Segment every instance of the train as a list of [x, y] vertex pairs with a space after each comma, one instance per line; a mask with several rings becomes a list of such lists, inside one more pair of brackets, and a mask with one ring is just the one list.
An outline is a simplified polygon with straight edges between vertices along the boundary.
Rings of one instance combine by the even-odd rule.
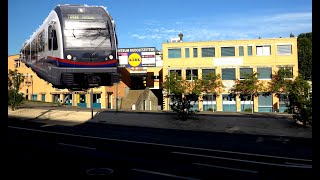
[[35, 32], [31, 35], [29, 39], [25, 41], [20, 51], [20, 57], [21, 61], [41, 78], [51, 84], [54, 88], [74, 90], [85, 90], [91, 88], [102, 86], [109, 86], [119, 82], [119, 74], [118, 70], [119, 62], [117, 50], [118, 44], [114, 20], [104, 6], [75, 5], [64, 4], [66, 5], [58, 5], [51, 11], [47, 17]]

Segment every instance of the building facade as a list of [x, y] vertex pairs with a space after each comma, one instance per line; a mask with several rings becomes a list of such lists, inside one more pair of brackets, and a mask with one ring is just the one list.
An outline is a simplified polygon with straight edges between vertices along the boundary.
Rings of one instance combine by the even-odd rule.
[[[23, 93], [24, 97], [28, 100], [46, 102], [50, 102], [63, 103], [67, 105], [73, 106], [86, 107], [91, 107], [91, 100], [90, 91], [70, 91], [67, 89], [61, 89], [53, 88], [51, 84], [38, 77], [36, 74], [21, 61], [19, 55], [8, 56], [8, 72], [10, 68], [12, 70], [17, 69], [19, 73], [24, 75], [25, 79], [21, 86], [20, 92]], [[93, 108], [100, 108], [105, 107], [106, 102], [105, 98], [104, 87], [93, 88]]]
[[[152, 64], [148, 64], [145, 66], [139, 66], [144, 61], [142, 61], [136, 66], [130, 66], [128, 58], [126, 61], [128, 65], [122, 64], [119, 70], [121, 78], [120, 82], [112, 86], [102, 86], [97, 88], [93, 88], [93, 108], [112, 109], [120, 109], [123, 101], [129, 93], [129, 91], [136, 90], [143, 90], [147, 88], [151, 90], [162, 100], [162, 94], [159, 95], [162, 79], [161, 80], [162, 72], [162, 60], [159, 54], [156, 54], [155, 47], [153, 50], [154, 56], [148, 58], [149, 62], [155, 62]], [[77, 106], [85, 108], [91, 108], [91, 90], [83, 91], [70, 91], [67, 89], [61, 89], [53, 88], [51, 84], [38, 77], [35, 73], [22, 62], [19, 55], [8, 56], [8, 71], [16, 69], [25, 76], [25, 80], [21, 85], [20, 93], [23, 93], [24, 97], [28, 100], [44, 102], [57, 102], [72, 106]], [[149, 110], [155, 110], [160, 109], [155, 105], [156, 107], [143, 108]], [[157, 99], [157, 102], [153, 102], [150, 104], [160, 104]], [[122, 63], [125, 61], [122, 57]], [[142, 102], [147, 100], [141, 99]], [[150, 97], [145, 95], [144, 95], [144, 97]], [[151, 99], [154, 101], [155, 97]]]
[[[243, 111], [248, 108], [252, 104], [255, 112], [269, 112], [278, 111], [283, 112], [286, 108], [285, 104], [287, 100], [280, 98], [273, 94], [267, 96], [261, 95], [254, 97], [253, 102], [249, 101], [243, 97], [234, 94], [230, 91], [234, 84], [236, 79], [243, 79], [244, 73], [251, 72], [257, 72], [259, 81], [266, 83], [271, 80], [271, 76], [281, 68], [289, 68], [293, 74], [288, 78], [295, 78], [298, 74], [297, 38], [292, 37], [290, 38], [252, 39], [253, 40], [231, 40], [219, 41], [197, 42], [171, 42], [162, 44], [163, 56], [163, 79], [172, 72], [175, 72], [183, 78], [187, 78], [191, 81], [211, 72], [221, 75], [224, 87], [222, 93], [214, 97], [204, 94], [199, 97], [199, 101], [195, 103], [193, 108], [202, 111], [212, 110], [217, 111], [231, 111], [238, 112]], [[163, 106], [164, 110], [170, 110], [170, 100], [169, 95], [164, 94], [163, 99]]]

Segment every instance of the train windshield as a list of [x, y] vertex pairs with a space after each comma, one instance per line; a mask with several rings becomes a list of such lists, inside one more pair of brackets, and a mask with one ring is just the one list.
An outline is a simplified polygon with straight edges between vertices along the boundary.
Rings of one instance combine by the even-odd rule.
[[90, 48], [94, 49], [97, 47], [104, 48], [108, 49], [111, 48], [111, 40], [112, 32], [109, 31], [113, 28], [109, 27], [108, 21], [104, 18], [102, 14], [64, 14], [64, 29], [65, 47], [69, 49]]

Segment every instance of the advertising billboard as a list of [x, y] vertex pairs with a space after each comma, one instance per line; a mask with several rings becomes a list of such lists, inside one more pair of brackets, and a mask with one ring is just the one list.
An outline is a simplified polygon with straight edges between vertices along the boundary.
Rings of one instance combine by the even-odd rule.
[[154, 47], [143, 47], [139, 48], [119, 48], [118, 51], [119, 62], [120, 66], [127, 67], [155, 67], [156, 65], [156, 48]]

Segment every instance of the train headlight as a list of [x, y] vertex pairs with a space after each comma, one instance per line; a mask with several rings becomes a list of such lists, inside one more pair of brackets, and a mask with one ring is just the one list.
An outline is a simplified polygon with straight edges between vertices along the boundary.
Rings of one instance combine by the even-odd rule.
[[67, 59], [71, 60], [72, 59], [72, 55], [68, 54], [70, 55], [67, 55]]
[[109, 59], [113, 59], [113, 55], [109, 55]]

